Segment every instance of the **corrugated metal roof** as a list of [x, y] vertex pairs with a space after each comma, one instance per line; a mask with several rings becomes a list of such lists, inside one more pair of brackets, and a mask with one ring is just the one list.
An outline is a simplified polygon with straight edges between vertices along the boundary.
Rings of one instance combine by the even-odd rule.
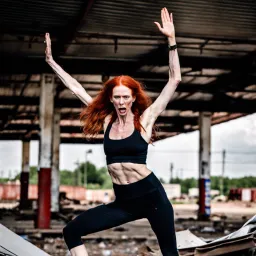
[[167, 1], [113, 1], [100, 0], [94, 2], [91, 10], [79, 32], [90, 32], [103, 33], [107, 31], [110, 33], [127, 33], [141, 35], [158, 35], [158, 32], [153, 21], [160, 21], [160, 8], [167, 7], [169, 11], [173, 12], [174, 19], [177, 35], [189, 35], [193, 37], [202, 36], [216, 38], [251, 39], [256, 39], [256, 33], [255, 29], [256, 25], [256, 2], [252, 0], [250, 1], [229, 0], [225, 1], [211, 1], [193, 0], [177, 1], [179, 0]]
[[67, 25], [75, 19], [79, 13], [83, 5], [84, 1], [80, 0], [72, 1], [67, 0], [61, 1], [57, 1], [25, 0], [21, 1], [17, 0], [2, 0], [0, 6], [0, 18], [1, 30], [8, 34], [23, 35], [34, 35], [43, 34], [47, 31], [55, 31], [57, 33], [61, 31], [64, 32]]

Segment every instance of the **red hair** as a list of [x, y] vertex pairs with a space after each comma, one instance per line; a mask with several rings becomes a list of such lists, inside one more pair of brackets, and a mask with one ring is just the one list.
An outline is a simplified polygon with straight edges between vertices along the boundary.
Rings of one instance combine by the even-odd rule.
[[[113, 92], [113, 88], [117, 86], [123, 85], [131, 89], [133, 98], [135, 95], [136, 99], [132, 106], [132, 112], [134, 115], [134, 125], [137, 130], [141, 132], [141, 128], [145, 130], [141, 124], [139, 119], [144, 110], [151, 105], [152, 102], [150, 98], [145, 92], [141, 83], [129, 76], [121, 75], [107, 81], [99, 93], [90, 105], [89, 105], [82, 111], [80, 115], [80, 119], [83, 124], [83, 131], [85, 135], [89, 135], [89, 137], [93, 138], [103, 130], [103, 126], [104, 122], [106, 116], [111, 115], [110, 123], [113, 123], [117, 118], [117, 114], [115, 109], [113, 105], [110, 101]], [[156, 134], [154, 125], [150, 142], [152, 142]]]

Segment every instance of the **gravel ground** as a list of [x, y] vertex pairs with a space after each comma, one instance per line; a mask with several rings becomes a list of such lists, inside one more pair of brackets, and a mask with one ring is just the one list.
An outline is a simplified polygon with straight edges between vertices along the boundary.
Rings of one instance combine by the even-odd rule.
[[[140, 256], [153, 255], [160, 255], [156, 253], [159, 248], [156, 238], [147, 220], [143, 219], [137, 221], [125, 224], [119, 227], [103, 231], [87, 236], [83, 240], [90, 255], [99, 256], [115, 256], [136, 255]], [[255, 215], [256, 203], [230, 202], [227, 203], [212, 203], [212, 215], [219, 220], [224, 218], [228, 222], [225, 227], [219, 226], [214, 226], [214, 222], [203, 223], [196, 221], [198, 205], [194, 204], [173, 204], [175, 215], [176, 231], [190, 229], [193, 233], [207, 241], [220, 237], [236, 230], [248, 219]], [[52, 256], [70, 256], [61, 234], [62, 229], [65, 225], [64, 221], [52, 220], [52, 229], [58, 231], [52, 235], [45, 233], [38, 233], [30, 234], [29, 230], [33, 230], [34, 224], [33, 220], [16, 220], [12, 214], [8, 214], [8, 210], [5, 210], [0, 221], [4, 225], [16, 232], [23, 229], [28, 231], [27, 236], [25, 233], [24, 238], [50, 254]], [[10, 209], [16, 204], [12, 203], [5, 204], [1, 203], [0, 208]], [[73, 208], [83, 210], [89, 207], [77, 205]]]

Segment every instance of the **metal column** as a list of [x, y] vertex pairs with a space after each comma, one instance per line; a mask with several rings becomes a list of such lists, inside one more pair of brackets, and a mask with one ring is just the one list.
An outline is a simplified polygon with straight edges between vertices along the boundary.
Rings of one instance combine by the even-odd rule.
[[211, 146], [211, 112], [201, 112], [199, 116], [199, 144], [200, 142], [199, 151], [199, 205], [198, 218], [201, 220], [205, 220], [209, 219], [211, 211], [210, 206], [211, 201], [210, 194], [211, 187], [210, 178], [210, 168]]
[[59, 212], [59, 187], [60, 183], [59, 164], [59, 156], [60, 136], [60, 109], [55, 109], [54, 112], [54, 117], [53, 124], [54, 122], [53, 131], [53, 144], [52, 165], [51, 186], [51, 212]]
[[28, 199], [29, 178], [29, 161], [30, 155], [29, 157], [30, 142], [28, 141], [23, 141], [22, 144], [22, 169], [20, 177], [20, 201], [19, 208], [21, 209], [25, 209], [27, 205]]
[[52, 134], [53, 125], [54, 93], [54, 74], [42, 74], [41, 79], [40, 109], [40, 155], [39, 160], [40, 158], [39, 167], [40, 165], [38, 184], [38, 205], [37, 224], [37, 228], [50, 228], [50, 221], [51, 217], [50, 213], [51, 201], [51, 172]]

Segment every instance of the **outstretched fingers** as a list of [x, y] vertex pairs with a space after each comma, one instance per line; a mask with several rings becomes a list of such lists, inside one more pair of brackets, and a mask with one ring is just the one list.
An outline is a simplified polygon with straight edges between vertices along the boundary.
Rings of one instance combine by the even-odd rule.
[[161, 11], [161, 18], [163, 24], [165, 21], [165, 15], [163, 9]]
[[52, 59], [51, 44], [50, 34], [48, 33], [45, 34], [45, 39], [44, 43], [46, 44], [45, 52], [46, 56], [46, 61], [48, 61]]
[[160, 31], [162, 31], [161, 25], [157, 22], [154, 22], [157, 26]]
[[161, 26], [158, 22], [154, 22], [158, 28], [163, 34], [164, 32], [165, 28], [166, 30], [166, 26], [167, 24], [165, 23], [172, 23], [173, 21], [173, 17], [171, 12], [170, 15], [166, 7], [165, 7], [161, 9], [161, 13], [162, 27]]
[[45, 42], [47, 47], [50, 47], [51, 46], [51, 42], [50, 35], [51, 34], [47, 33], [45, 35]]
[[165, 14], [165, 20], [166, 22], [170, 22], [170, 18], [167, 8], [165, 8], [167, 7], [163, 8], [164, 16]]
[[166, 14], [165, 8], [164, 7], [161, 11], [163, 16], [162, 22], [164, 23], [168, 22], [168, 18]]
[[173, 14], [171, 12], [170, 17], [170, 22], [174, 23], [173, 22]]

